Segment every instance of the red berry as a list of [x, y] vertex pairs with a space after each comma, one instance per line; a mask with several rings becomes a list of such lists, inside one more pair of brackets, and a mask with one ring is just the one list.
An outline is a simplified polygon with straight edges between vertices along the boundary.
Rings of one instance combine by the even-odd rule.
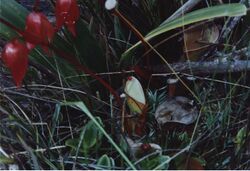
[[80, 15], [80, 11], [77, 4], [76, 0], [57, 0], [56, 4], [56, 8], [55, 12], [56, 16], [56, 21], [57, 29], [59, 29], [65, 24], [70, 32], [74, 35], [72, 36], [76, 36], [76, 30], [75, 25], [77, 20], [79, 19]]
[[143, 144], [140, 146], [141, 150], [145, 151], [143, 152], [148, 151], [152, 148], [150, 144], [146, 143], [144, 144]]
[[130, 81], [134, 78], [131, 76], [127, 78], [129, 81]]
[[3, 50], [2, 55], [2, 59], [5, 64], [10, 70], [12, 74], [14, 80], [17, 87], [21, 87], [20, 86], [25, 75], [27, 70], [28, 64], [28, 55], [29, 51], [25, 44], [22, 43], [16, 39], [14, 39], [14, 40], [6, 44]]
[[55, 30], [45, 15], [39, 12], [32, 12], [27, 16], [26, 21], [26, 25], [24, 35], [25, 40], [29, 43], [29, 48], [32, 48], [31, 44], [33, 44], [33, 48], [36, 45], [48, 46], [49, 44], [52, 40], [54, 36], [55, 32]]

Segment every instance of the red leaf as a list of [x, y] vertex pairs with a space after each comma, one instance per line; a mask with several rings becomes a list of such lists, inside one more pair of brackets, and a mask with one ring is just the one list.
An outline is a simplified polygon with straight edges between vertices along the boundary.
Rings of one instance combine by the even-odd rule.
[[44, 14], [37, 12], [32, 12], [27, 16], [26, 21], [26, 25], [24, 35], [25, 40], [31, 44], [38, 45], [48, 45], [52, 40], [55, 33], [55, 31], [53, 27]]
[[65, 24], [70, 32], [74, 35], [72, 36], [76, 36], [76, 32], [75, 25], [76, 21], [79, 19], [80, 15], [80, 13], [76, 0], [57, 0], [56, 4], [56, 8], [55, 12], [56, 16], [57, 29], [59, 29]]
[[12, 74], [14, 80], [17, 87], [21, 87], [20, 86], [25, 75], [27, 70], [28, 64], [28, 55], [29, 51], [25, 44], [22, 43], [16, 39], [14, 39], [14, 40], [6, 44], [4, 48], [2, 53], [2, 57], [3, 61], [5, 64], [10, 70]]

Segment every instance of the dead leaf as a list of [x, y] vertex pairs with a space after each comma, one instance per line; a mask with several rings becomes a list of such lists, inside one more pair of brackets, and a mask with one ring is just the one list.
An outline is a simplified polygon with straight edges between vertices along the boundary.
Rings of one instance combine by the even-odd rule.
[[164, 102], [158, 106], [155, 113], [155, 117], [157, 121], [160, 125], [162, 125], [168, 122], [175, 122], [187, 125], [190, 124], [192, 124], [196, 119], [198, 115], [198, 113], [197, 108], [193, 105], [193, 101], [185, 97], [179, 96], [172, 98], [167, 98], [165, 102]]
[[126, 100], [127, 100], [127, 103], [132, 113], [133, 112], [139, 114], [141, 114], [144, 108], [145, 108], [145, 104], [143, 104], [139, 102], [128, 96]]
[[176, 162], [177, 167], [176, 165], [177, 168], [175, 169], [180, 170], [204, 170], [204, 168], [201, 160], [197, 158], [193, 157], [187, 158], [187, 156], [185, 155], [181, 157]]
[[199, 59], [201, 54], [211, 46], [211, 44], [212, 44], [216, 43], [219, 37], [219, 33], [220, 34], [218, 26], [215, 24], [207, 24], [200, 26], [184, 32], [184, 52], [186, 57], [192, 61], [195, 61]]

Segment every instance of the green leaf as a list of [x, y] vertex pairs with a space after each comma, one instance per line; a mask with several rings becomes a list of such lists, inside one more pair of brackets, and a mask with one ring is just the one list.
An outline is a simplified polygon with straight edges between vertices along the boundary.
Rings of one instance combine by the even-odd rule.
[[246, 135], [246, 127], [242, 127], [238, 132], [235, 139], [235, 143], [240, 144], [244, 144], [242, 143], [245, 139]]
[[120, 142], [119, 143], [122, 150], [127, 153], [128, 151], [129, 153], [129, 147], [127, 142], [123, 136], [120, 136], [119, 139]]
[[[85, 127], [83, 138], [83, 146], [84, 150], [88, 150], [88, 149], [93, 147], [97, 142], [101, 140], [103, 134], [100, 131], [96, 126], [94, 122], [91, 120], [90, 120]], [[96, 118], [101, 125], [103, 125], [100, 118], [98, 118], [100, 117]]]
[[[169, 159], [171, 157], [164, 155], [163, 155], [159, 157], [159, 162], [160, 164]], [[164, 170], [168, 169], [169, 165], [168, 163], [164, 165], [159, 168], [159, 169], [163, 169]]]
[[[79, 138], [73, 138], [75, 139], [70, 139], [66, 140], [65, 145], [72, 148], [72, 149], [76, 150], [79, 143]], [[83, 148], [78, 149], [81, 151], [79, 152], [84, 152]]]
[[101, 156], [97, 162], [97, 164], [99, 167], [103, 167], [104, 169], [111, 170], [112, 168], [113, 159], [108, 157], [105, 153], [104, 155]]
[[238, 153], [240, 150], [242, 146], [246, 140], [247, 135], [247, 131], [246, 127], [242, 127], [238, 132], [234, 140], [234, 142], [236, 145], [236, 152]]
[[[189, 13], [181, 17], [169, 22], [162, 25], [153, 30], [145, 36], [145, 40], [148, 41], [162, 34], [174, 29], [190, 24], [206, 20], [221, 17], [229, 17], [246, 15], [247, 10], [245, 5], [237, 3], [230, 3], [232, 4], [219, 5], [217, 6], [200, 9]], [[134, 45], [122, 54], [121, 62], [127, 61], [128, 59], [131, 60], [132, 56], [133, 56], [135, 51], [142, 43], [141, 40]]]
[[5, 164], [10, 164], [14, 163], [14, 160], [11, 158], [6, 157], [4, 156], [0, 156], [0, 163]]
[[[165, 161], [170, 158], [168, 157], [170, 156], [161, 155], [157, 155], [159, 156], [154, 156], [146, 159], [141, 162], [141, 164], [140, 164], [142, 169], [145, 170], [151, 170], [160, 164], [164, 161]], [[165, 170], [168, 169], [168, 164], [166, 164], [164, 165], [157, 169], [161, 170]]]
[[[67, 140], [65, 144], [66, 145], [70, 147], [76, 151], [79, 144], [81, 140], [82, 141], [81, 145], [79, 149], [80, 152], [87, 152], [92, 148], [99, 142], [101, 141], [103, 135], [100, 131], [96, 126], [92, 120], [90, 120], [84, 127], [82, 139], [78, 138], [72, 139]], [[98, 116], [96, 119], [102, 125], [103, 125], [101, 120]]]
[[60, 104], [56, 104], [54, 114], [53, 112], [52, 119], [51, 132], [51, 136], [50, 136], [48, 141], [51, 146], [52, 140], [52, 139], [54, 136], [55, 131], [56, 127], [59, 123], [60, 112], [61, 110], [61, 106]]
[[0, 7], [0, 17], [5, 20], [7, 21], [16, 27], [20, 29], [24, 29], [25, 25], [25, 19], [28, 14], [28, 10], [27, 10], [21, 5], [14, 0], [1, 0]]
[[77, 37], [73, 40], [75, 44], [77, 52], [78, 52], [80, 61], [84, 64], [89, 68], [97, 72], [103, 72], [105, 71], [105, 67], [106, 65], [104, 53], [99, 44], [99, 43], [93, 36], [88, 29], [88, 26], [81, 20], [80, 19], [77, 23], [76, 27], [77, 33]]
[[1, 23], [0, 24], [0, 29], [1, 27], [0, 32], [0, 37], [6, 40], [9, 40], [13, 38], [13, 37], [17, 37], [19, 35], [17, 33], [12, 30], [7, 26]]

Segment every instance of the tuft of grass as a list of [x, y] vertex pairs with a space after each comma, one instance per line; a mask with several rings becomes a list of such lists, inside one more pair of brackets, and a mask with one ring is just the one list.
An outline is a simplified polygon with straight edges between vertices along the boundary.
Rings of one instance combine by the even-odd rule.
[[[148, 163], [154, 163], [154, 169], [198, 169], [189, 167], [189, 162], [205, 169], [248, 169], [250, 165], [249, 159], [250, 99], [249, 71], [244, 71], [237, 73], [231, 73], [207, 75], [194, 75], [197, 79], [190, 88], [197, 96], [200, 102], [197, 106], [200, 110], [199, 117], [194, 124], [186, 126], [171, 123], [161, 127], [154, 118], [154, 114], [158, 105], [164, 102], [168, 97], [166, 80], [168, 77], [158, 75], [158, 80], [162, 81], [160, 87], [149, 83], [157, 80], [153, 75], [151, 80], [142, 80], [144, 86], [148, 104], [147, 119], [145, 127], [147, 134], [139, 139], [138, 142], [158, 144], [162, 149], [162, 156], [154, 157], [154, 153], [146, 154], [141, 158], [135, 160], [131, 154], [127, 143], [124, 138], [129, 135], [121, 131], [122, 112], [127, 108], [119, 108], [116, 102], [107, 91], [100, 87], [98, 82], [87, 75], [73, 71], [71, 66], [57, 59], [47, 59], [46, 55], [42, 54], [39, 48], [32, 52], [50, 65], [41, 65], [35, 60], [30, 63], [30, 68], [22, 88], [16, 89], [12, 82], [8, 72], [0, 61], [0, 160], [6, 168], [11, 164], [17, 164], [20, 169], [49, 169], [53, 170], [76, 169], [146, 169], [151, 168]], [[65, 41], [67, 46], [66, 50], [75, 52], [80, 59], [82, 53], [98, 65], [104, 67], [105, 72], [99, 75], [106, 80], [113, 86], [117, 88], [117, 92], [122, 92], [123, 86], [123, 80], [128, 75], [132, 74], [137, 75], [133, 71], [125, 72], [118, 65], [122, 53], [129, 47], [137, 42], [137, 37], [116, 18], [106, 11], [100, 1], [85, 0], [87, 1], [78, 1], [82, 11], [82, 24], [87, 35], [87, 40], [83, 37], [78, 42], [90, 41], [98, 47], [97, 56], [101, 54], [103, 62], [93, 60], [81, 47], [75, 46], [74, 40], [63, 30], [56, 41], [60, 47], [61, 40]], [[128, 17], [137, 28], [144, 33], [149, 32], [166, 19], [160, 8], [163, 2], [150, 0], [144, 1], [121, 1], [118, 8]], [[217, 47], [213, 52], [214, 57], [218, 54], [231, 60], [237, 49], [246, 48], [250, 49], [249, 28], [245, 19], [241, 32], [232, 27], [228, 37], [220, 43], [227, 46], [221, 48]], [[162, 9], [174, 8], [183, 4], [173, 1], [165, 1]], [[242, 60], [249, 60], [249, 50], [242, 56]], [[185, 92], [184, 96], [194, 99], [191, 93]], [[239, 33], [236, 42], [233, 32]], [[182, 78], [186, 77], [184, 73], [177, 73]], [[8, 31], [10, 37], [14, 36], [14, 32]], [[91, 54], [95, 56], [95, 50], [91, 50]], [[177, 91], [187, 90], [181, 87]], [[163, 49], [156, 49], [160, 54]], [[145, 61], [137, 64], [143, 66]], [[4, 40], [9, 38], [1, 35]], [[113, 71], [119, 71], [115, 75]], [[6, 27], [1, 27], [7, 31]]]

